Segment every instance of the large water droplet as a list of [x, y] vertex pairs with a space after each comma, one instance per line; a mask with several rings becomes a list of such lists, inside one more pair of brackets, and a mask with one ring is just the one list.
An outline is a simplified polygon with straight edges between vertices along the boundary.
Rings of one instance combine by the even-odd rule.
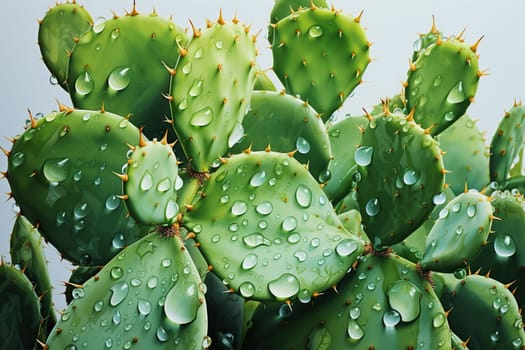
[[149, 301], [144, 299], [141, 299], [138, 301], [137, 308], [139, 312], [142, 316], [146, 316], [150, 314], [152, 310], [152, 306], [150, 302]]
[[178, 283], [168, 292], [164, 306], [164, 312], [168, 319], [173, 322], [181, 325], [190, 323], [196, 318], [198, 310], [201, 304], [198, 292], [199, 290], [196, 283], [182, 281]]
[[167, 342], [169, 339], [169, 335], [165, 329], [161, 326], [157, 329], [156, 334], [156, 336], [159, 341], [162, 342]]
[[202, 92], [203, 85], [203, 81], [202, 79], [198, 79], [193, 82], [188, 93], [190, 96], [195, 97], [199, 96]]
[[438, 313], [433, 317], [432, 323], [434, 328], [438, 328], [443, 326], [445, 324], [446, 320], [446, 317], [442, 312]]
[[76, 219], [81, 219], [87, 216], [88, 212], [88, 204], [86, 203], [78, 203], [74, 208], [73, 212]]
[[302, 137], [298, 137], [296, 141], [296, 147], [297, 151], [301, 154], [306, 154], [310, 151], [311, 147], [309, 142], [305, 139]]
[[94, 83], [93, 79], [90, 74], [86, 71], [85, 71], [78, 76], [75, 81], [75, 89], [76, 93], [82, 96], [84, 96], [92, 92], [94, 88]]
[[381, 207], [380, 202], [378, 198], [372, 198], [367, 202], [365, 206], [365, 210], [368, 215], [372, 217], [378, 215], [381, 209]]
[[324, 33], [323, 29], [321, 26], [317, 25], [314, 25], [309, 28], [308, 33], [310, 37], [315, 38], [321, 37]]
[[269, 282], [268, 287], [271, 294], [276, 298], [282, 300], [288, 299], [294, 296], [299, 292], [300, 286], [299, 282], [296, 277], [291, 274], [285, 273], [280, 276], [279, 278]]
[[246, 255], [242, 262], [242, 269], [245, 270], [249, 270], [253, 268], [257, 265], [258, 261], [258, 259], [257, 255], [253, 254], [250, 254]]
[[344, 257], [349, 256], [355, 252], [358, 248], [358, 245], [356, 241], [352, 239], [345, 239], [343, 240], [337, 244], [335, 250], [338, 255]]
[[511, 236], [504, 234], [502, 235], [498, 235], [494, 240], [494, 249], [497, 254], [501, 257], [505, 257], [503, 258], [509, 257], [515, 254], [516, 252], [516, 244], [514, 240]]
[[349, 322], [347, 329], [347, 333], [351, 340], [353, 341], [357, 341], [363, 338], [365, 334], [361, 327], [359, 325], [355, 320], [351, 319]]
[[93, 31], [98, 34], [99, 33], [100, 33], [104, 30], [106, 22], [106, 19], [103, 17], [99, 17], [95, 19], [93, 26]]
[[45, 178], [51, 183], [56, 184], [66, 180], [69, 175], [71, 166], [70, 161], [67, 157], [62, 159], [52, 159], [45, 161], [43, 168], [43, 173]]
[[403, 177], [403, 182], [407, 185], [413, 185], [418, 181], [418, 177], [416, 171], [412, 169], [407, 169], [404, 174]]
[[421, 307], [420, 305], [420, 301], [422, 297], [422, 293], [419, 288], [410, 281], [403, 280], [399, 280], [392, 283], [389, 287], [387, 291], [388, 300], [391, 308], [400, 314], [402, 321], [407, 322], [414, 321], [419, 316]]
[[297, 219], [293, 216], [287, 216], [283, 221], [281, 226], [282, 226], [283, 231], [288, 232], [293, 231], [297, 226]]
[[148, 172], [147, 170], [140, 181], [140, 189], [144, 191], [147, 191], [151, 189], [153, 185], [153, 176]]
[[18, 167], [18, 166], [22, 165], [25, 159], [25, 155], [19, 151], [12, 156], [11, 161], [14, 167]]
[[256, 206], [256, 210], [259, 214], [264, 215], [268, 215], [272, 212], [273, 208], [273, 206], [271, 202], [269, 201], [264, 201], [262, 202]]
[[266, 180], [266, 172], [265, 170], [261, 170], [253, 175], [250, 180], [250, 185], [254, 187], [259, 187], [264, 184], [264, 183]]
[[236, 216], [239, 216], [245, 214], [248, 208], [247, 203], [243, 201], [237, 200], [239, 201], [235, 201], [231, 208], [231, 213]]
[[354, 154], [354, 159], [356, 163], [357, 164], [361, 166], [367, 166], [371, 164], [373, 153], [373, 147], [371, 146], [359, 146], [361, 147], [357, 148]]
[[448, 103], [455, 104], [460, 103], [464, 101], [466, 97], [464, 92], [463, 90], [463, 86], [462, 81], [459, 81], [450, 91], [447, 97], [447, 101]]
[[248, 282], [243, 282], [239, 287], [239, 291], [240, 293], [243, 297], [248, 298], [252, 297], [255, 293], [255, 287], [252, 283]]
[[243, 238], [243, 242], [249, 247], [251, 248], [255, 248], [263, 245], [267, 246], [271, 246], [272, 244], [271, 240], [268, 239], [261, 234], [256, 232], [248, 235]]
[[179, 211], [179, 207], [177, 203], [172, 199], [169, 199], [166, 205], [165, 214], [165, 218], [169, 221], [175, 218]]
[[209, 107], [205, 107], [194, 113], [190, 121], [191, 125], [199, 127], [203, 127], [208, 125], [212, 122], [213, 118], [213, 112], [211, 108]]
[[129, 290], [129, 285], [124, 281], [123, 281], [116, 284], [112, 287], [111, 288], [111, 292], [112, 294], [110, 300], [110, 304], [111, 306], [115, 306], [119, 304], [127, 297]]
[[312, 193], [310, 189], [306, 186], [302, 184], [301, 184], [297, 186], [297, 187], [295, 195], [296, 200], [300, 207], [307, 208], [311, 205], [312, 197]]
[[164, 193], [168, 191], [171, 187], [171, 180], [168, 178], [164, 178], [164, 179], [160, 181], [157, 185], [157, 191]]
[[118, 91], [125, 89], [129, 84], [131, 80], [131, 71], [130, 67], [125, 66], [121, 66], [114, 69], [110, 74], [108, 78], [108, 84], [111, 89]]
[[393, 310], [389, 310], [384, 313], [383, 318], [383, 322], [386, 327], [393, 327], [397, 326], [400, 322], [401, 321], [401, 317], [399, 313], [397, 311]]
[[110, 271], [110, 275], [112, 279], [119, 279], [123, 276], [124, 272], [122, 268], [118, 266], [114, 266]]
[[476, 215], [477, 209], [476, 205], [474, 204], [469, 204], [467, 208], [467, 216], [472, 218]]

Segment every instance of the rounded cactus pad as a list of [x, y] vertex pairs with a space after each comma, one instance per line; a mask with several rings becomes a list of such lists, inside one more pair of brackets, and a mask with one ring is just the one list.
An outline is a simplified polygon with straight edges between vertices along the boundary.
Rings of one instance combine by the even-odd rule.
[[184, 53], [173, 72], [170, 97], [173, 125], [186, 155], [195, 172], [207, 172], [211, 164], [220, 157], [243, 136], [242, 121], [249, 106], [251, 96], [255, 83], [257, 68], [255, 61], [256, 57], [255, 37], [250, 34], [249, 27], [241, 24], [237, 18], [232, 21], [226, 21], [221, 14], [217, 21], [209, 24], [201, 31], [194, 27], [194, 35], [187, 47], [183, 48]]
[[184, 225], [195, 234], [201, 250], [213, 269], [231, 289], [246, 298], [268, 300], [280, 300], [297, 299], [306, 302], [315, 294], [333, 286], [348, 270], [363, 250], [363, 242], [354, 235], [345, 230], [320, 186], [302, 164], [287, 154], [271, 152], [254, 152], [231, 156], [210, 178], [203, 190], [203, 196], [184, 217]]
[[355, 88], [361, 83], [363, 74], [370, 60], [369, 53], [370, 44], [363, 29], [360, 24], [360, 17], [353, 17], [332, 9], [311, 7], [293, 13], [274, 24], [274, 36], [272, 44], [272, 48], [275, 72], [284, 85], [289, 94], [298, 96], [309, 103], [326, 120], [339, 108]]
[[151, 226], [173, 224], [176, 220], [179, 210], [177, 202], [177, 191], [182, 185], [182, 180], [178, 175], [178, 166], [176, 157], [172, 149], [172, 145], [168, 144], [166, 138], [160, 140], [146, 141], [141, 137], [139, 144], [131, 148], [132, 152], [128, 160], [125, 175], [118, 175], [123, 179], [126, 205], [131, 215], [137, 222]]
[[108, 112], [67, 109], [61, 112], [53, 112], [37, 120], [33, 119], [23, 134], [16, 138], [8, 157], [8, 180], [14, 197], [22, 212], [34, 225], [38, 225], [42, 235], [58, 249], [64, 258], [81, 265], [98, 265], [106, 262], [121, 249], [146, 233], [147, 228], [136, 224], [133, 219], [127, 217], [127, 210], [119, 198], [122, 188], [121, 181], [112, 172], [120, 172], [127, 159], [126, 155], [129, 150], [127, 144], [137, 144], [139, 132], [127, 119]]
[[171, 21], [160, 17], [155, 13], [148, 15], [139, 14], [134, 10], [124, 16], [98, 21], [91, 30], [82, 35], [70, 56], [68, 79], [68, 90], [75, 107], [85, 109], [99, 109], [102, 105], [108, 111], [121, 115], [131, 115], [131, 121], [138, 127], [143, 127], [143, 132], [150, 138], [156, 137], [161, 138], [168, 125], [164, 122], [170, 111], [168, 102], [162, 95], [169, 91], [170, 74], [166, 71], [166, 66], [173, 67], [179, 59], [179, 45], [186, 45], [187, 37], [183, 30]]
[[207, 312], [204, 296], [205, 287], [189, 255], [178, 238], [166, 238], [157, 233], [152, 233], [129, 246], [115, 257], [99, 272], [85, 283], [73, 291], [74, 300], [61, 313], [61, 318], [46, 343], [50, 349], [89, 348], [109, 349], [113, 348], [128, 349], [171, 349], [179, 347], [185, 349], [206, 349], [211, 341], [207, 335]]
[[359, 167], [354, 177], [359, 180], [357, 184], [357, 195], [365, 229], [376, 249], [383, 249], [390, 245], [400, 242], [423, 223], [434, 207], [433, 196], [443, 193], [445, 169], [444, 171], [441, 152], [436, 141], [424, 130], [415, 123], [410, 115], [394, 114], [387, 113], [370, 120], [368, 127], [363, 130], [361, 143], [354, 152], [354, 160]]

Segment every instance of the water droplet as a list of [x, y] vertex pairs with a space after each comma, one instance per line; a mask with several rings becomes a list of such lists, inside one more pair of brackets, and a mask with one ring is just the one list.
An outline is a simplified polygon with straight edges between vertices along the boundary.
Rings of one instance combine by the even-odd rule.
[[372, 217], [378, 215], [381, 209], [381, 206], [378, 198], [373, 198], [368, 201], [365, 206], [365, 210], [368, 215]]
[[199, 59], [203, 57], [204, 53], [204, 49], [201, 47], [199, 48], [195, 51], [194, 58]]
[[499, 341], [500, 337], [500, 335], [499, 331], [496, 330], [495, 332], [490, 335], [490, 337], [491, 341], [495, 343]]
[[273, 208], [273, 206], [271, 202], [269, 201], [264, 201], [262, 202], [256, 206], [256, 210], [259, 214], [264, 215], [268, 215], [272, 212]]
[[308, 256], [306, 252], [303, 250], [299, 250], [294, 253], [294, 257], [296, 257], [299, 262], [305, 262]]
[[517, 337], [519, 338], [515, 338], [512, 342], [513, 347], [517, 349], [519, 349], [522, 344], [523, 343], [521, 338]]
[[192, 69], [192, 63], [193, 62], [189, 61], [181, 68], [183, 69], [181, 69], [184, 74], [186, 74], [186, 75], [191, 73]]
[[292, 233], [287, 237], [287, 241], [292, 244], [294, 244], [298, 243], [301, 239], [301, 235], [299, 233], [295, 232], [293, 233]]
[[11, 160], [14, 167], [18, 167], [18, 166], [22, 165], [25, 159], [25, 155], [19, 151], [12, 156]]
[[358, 250], [358, 245], [356, 241], [352, 239], [345, 239], [343, 240], [337, 244], [335, 250], [338, 255], [344, 257], [349, 256]]
[[294, 296], [299, 292], [300, 286], [299, 282], [296, 277], [291, 274], [285, 273], [280, 276], [279, 278], [269, 282], [268, 284], [268, 288], [271, 294], [276, 298], [281, 300], [288, 299]]
[[497, 254], [501, 257], [509, 257], [515, 254], [517, 249], [516, 244], [514, 240], [511, 236], [504, 234], [502, 235], [498, 235], [494, 240], [494, 249]]
[[351, 308], [349, 313], [351, 318], [351, 319], [356, 320], [360, 317], [361, 313], [361, 309], [360, 308], [356, 306]]
[[108, 84], [111, 89], [118, 91], [125, 89], [129, 85], [131, 81], [131, 75], [132, 71], [131, 71], [130, 67], [125, 66], [121, 66], [114, 69], [110, 74], [108, 78]]
[[414, 80], [413, 83], [416, 85], [418, 85], [422, 83], [423, 81], [423, 76], [421, 75], [417, 75]]
[[239, 216], [245, 214], [247, 211], [248, 207], [246, 202], [238, 200], [234, 202], [231, 208], [231, 213], [236, 216]]
[[106, 22], [106, 19], [103, 17], [99, 17], [95, 19], [93, 26], [93, 30], [96, 34], [100, 33], [104, 30]]
[[373, 153], [373, 147], [371, 146], [359, 146], [361, 147], [357, 148], [354, 154], [354, 159], [356, 163], [357, 164], [361, 166], [367, 166], [371, 164]]
[[63, 349], [66, 350], [78, 350], [78, 349], [74, 344], [70, 344], [68, 345]]
[[118, 39], [120, 36], [120, 29], [118, 28], [114, 28], [116, 29], [113, 29], [110, 35], [112, 39]]
[[209, 107], [205, 107], [198, 111], [193, 114], [191, 119], [190, 121], [191, 125], [198, 127], [203, 127], [208, 125], [212, 122], [213, 118], [213, 112], [211, 108]]
[[157, 186], [157, 191], [161, 192], [162, 193], [167, 192], [171, 187], [171, 181], [169, 178], [165, 178], [159, 182]]
[[179, 207], [177, 203], [172, 199], [169, 199], [166, 205], [165, 214], [166, 219], [169, 221], [170, 221], [175, 218], [179, 211]]
[[113, 324], [118, 325], [121, 323], [122, 318], [121, 314], [119, 310], [115, 310], [112, 316], [112, 320]]
[[448, 103], [455, 104], [460, 103], [464, 101], [466, 97], [464, 92], [463, 90], [463, 86], [462, 81], [459, 81], [450, 91], [447, 97], [447, 101]]
[[383, 322], [386, 327], [393, 327], [397, 326], [400, 322], [401, 321], [401, 317], [399, 313], [397, 311], [393, 310], [387, 310], [383, 315]]
[[403, 177], [403, 182], [407, 185], [413, 185], [418, 181], [418, 177], [416, 171], [412, 169], [407, 169], [404, 174]]
[[110, 300], [110, 304], [111, 306], [115, 306], [121, 303], [127, 296], [129, 291], [129, 287], [127, 283], [123, 281], [116, 284], [112, 287], [111, 288], [111, 292], [112, 294]]
[[186, 110], [188, 108], [189, 104], [188, 100], [185, 97], [179, 104], [178, 106], [179, 110]]
[[215, 47], [219, 50], [221, 50], [224, 46], [224, 42], [221, 40], [217, 40], [215, 43]]
[[117, 266], [114, 266], [110, 271], [110, 275], [112, 279], [119, 279], [123, 276], [124, 272], [122, 268]]
[[199, 96], [202, 92], [203, 84], [203, 80], [201, 79], [197, 79], [193, 81], [193, 82], [188, 93], [190, 96], [195, 97]]
[[182, 281], [178, 283], [168, 292], [164, 306], [164, 312], [169, 320], [180, 325], [191, 323], [196, 318], [198, 310], [201, 304], [199, 293], [199, 288], [195, 282], [184, 282]]
[[159, 341], [162, 342], [167, 342], [169, 339], [169, 335], [165, 329], [161, 326], [157, 329], [156, 334], [156, 336]]
[[410, 322], [416, 319], [420, 313], [420, 300], [422, 297], [422, 293], [419, 288], [410, 281], [403, 280], [399, 280], [392, 283], [389, 287], [387, 291], [388, 300], [391, 308], [399, 313], [403, 322]]
[[75, 89], [76, 93], [82, 96], [84, 96], [92, 92], [94, 88], [94, 83], [93, 79], [90, 74], [86, 71], [82, 73], [76, 78], [75, 83]]
[[49, 182], [53, 184], [57, 184], [67, 179], [69, 175], [71, 166], [70, 161], [67, 157], [62, 159], [52, 159], [45, 161], [43, 168], [43, 172], [44, 176]]
[[121, 201], [119, 197], [117, 195], [113, 194], [113, 195], [108, 196], [107, 200], [106, 198], [105, 207], [110, 211], [112, 211], [116, 209], [120, 206]]
[[296, 147], [297, 151], [301, 154], [306, 154], [310, 151], [311, 147], [309, 142], [305, 139], [302, 137], [298, 137], [296, 141]]
[[266, 180], [266, 172], [265, 170], [261, 170], [253, 175], [250, 180], [250, 185], [254, 187], [259, 187], [263, 185]]
[[152, 188], [153, 184], [153, 176], [148, 172], [150, 171], [146, 171], [142, 178], [140, 182], [140, 186], [141, 190], [146, 191], [150, 190]]
[[243, 238], [243, 242], [249, 247], [254, 248], [261, 246], [261, 245], [270, 246], [272, 245], [272, 242], [261, 234], [256, 232], [248, 235]]
[[311, 205], [312, 197], [312, 193], [310, 189], [301, 183], [300, 185], [298, 185], [296, 190], [295, 197], [298, 204], [303, 208], [307, 208]]
[[477, 209], [476, 205], [474, 204], [469, 204], [467, 208], [467, 216], [468, 216], [472, 218], [476, 215]]
[[104, 343], [106, 348], [108, 349], [112, 348], [113, 344], [113, 341], [111, 337], [107, 337], [109, 338], [106, 338], [105, 343]]
[[296, 218], [292, 216], [287, 216], [283, 221], [281, 225], [283, 231], [288, 232], [295, 230], [297, 226], [297, 220]]
[[314, 25], [309, 28], [308, 33], [310, 37], [315, 38], [321, 37], [324, 33], [323, 29], [321, 26], [317, 25]]
[[319, 238], [313, 238], [310, 243], [310, 245], [314, 248], [315, 248], [319, 247], [321, 242]]
[[74, 211], [74, 217], [77, 219], [81, 219], [87, 216], [88, 212], [88, 204], [86, 203], [78, 203], [74, 208], [73, 213]]
[[441, 85], [442, 80], [442, 76], [440, 75], [438, 75], [433, 81], [432, 85], [435, 87], [437, 87]]
[[365, 334], [361, 327], [359, 325], [355, 320], [351, 319], [349, 322], [347, 329], [347, 333], [351, 340], [356, 341], [357, 341], [363, 338]]
[[455, 113], [452, 111], [448, 111], [450, 112], [446, 112], [444, 116], [444, 119], [449, 122], [454, 120], [455, 118]]
[[432, 323], [434, 328], [438, 328], [443, 326], [445, 324], [446, 320], [446, 317], [442, 312], [438, 313], [433, 317], [433, 319]]
[[249, 270], [253, 268], [257, 265], [258, 261], [258, 259], [257, 255], [253, 254], [250, 254], [246, 255], [242, 262], [242, 269], [245, 270]]
[[243, 282], [239, 287], [239, 291], [242, 296], [246, 298], [248, 298], [252, 297], [255, 293], [255, 288], [253, 284], [249, 282]]
[[94, 311], [97, 312], [101, 312], [104, 307], [104, 302], [100, 300], [100, 301], [95, 302], [94, 306], [93, 307]]
[[140, 299], [137, 304], [137, 308], [139, 312], [142, 316], [146, 316], [150, 313], [152, 309], [152, 305], [151, 304], [148, 300], [142, 299]]
[[448, 217], [449, 213], [449, 210], [446, 208], [442, 209], [439, 213], [439, 217], [440, 219], [444, 219]]
[[444, 204], [446, 200], [446, 196], [444, 192], [437, 194], [433, 196], [433, 202], [435, 205], [439, 205]]

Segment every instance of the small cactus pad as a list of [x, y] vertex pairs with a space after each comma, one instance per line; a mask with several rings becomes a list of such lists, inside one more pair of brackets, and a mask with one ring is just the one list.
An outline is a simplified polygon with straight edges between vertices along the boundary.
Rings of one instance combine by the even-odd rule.
[[457, 335], [463, 339], [469, 339], [468, 346], [471, 350], [484, 350], [497, 349], [522, 350], [525, 345], [525, 334], [521, 314], [515, 299], [510, 290], [500, 282], [488, 277], [479, 275], [469, 275], [459, 280], [452, 277], [445, 278], [445, 284], [440, 298], [444, 308], [451, 311], [447, 317], [451, 327]]
[[436, 141], [415, 123], [410, 116], [387, 114], [373, 118], [363, 133], [361, 143], [354, 153], [354, 160], [359, 166], [358, 172], [353, 176], [359, 180], [357, 187], [357, 193], [366, 233], [370, 238], [376, 249], [383, 249], [392, 244], [398, 243], [422, 224], [434, 207], [433, 197], [443, 192], [444, 172], [442, 157]]
[[40, 303], [33, 289], [33, 286], [24, 273], [11, 266], [5, 264], [1, 260], [0, 265], [0, 301], [0, 333], [2, 345], [2, 349], [11, 349], [30, 350], [34, 349], [40, 325], [41, 318], [40, 313]]
[[431, 128], [431, 135], [438, 134], [452, 124], [464, 114], [475, 96], [479, 79], [482, 74], [479, 70], [477, 56], [475, 50], [477, 45], [469, 46], [459, 39], [452, 37], [445, 39], [439, 37], [436, 42], [424, 49], [424, 53], [420, 52], [417, 61], [411, 62], [405, 89], [408, 110], [415, 109], [414, 120], [424, 128]]
[[182, 187], [182, 180], [178, 175], [178, 169], [177, 160], [170, 144], [168, 144], [165, 138], [160, 141], [144, 141], [141, 137], [141, 144], [132, 147], [132, 152], [127, 163], [126, 175], [120, 176], [124, 181], [124, 189], [127, 207], [134, 219], [139, 223], [150, 226], [163, 225], [170, 225], [175, 222], [179, 209], [177, 202], [177, 189]]
[[489, 198], [475, 190], [471, 190], [461, 194], [449, 202], [439, 213], [439, 217], [432, 227], [426, 239], [425, 248], [421, 262], [422, 269], [450, 273], [460, 268], [465, 268], [477, 255], [486, 242], [490, 232], [493, 219], [493, 209]]
[[358, 349], [362, 350], [377, 349], [424, 349], [433, 350], [450, 349], [451, 335], [445, 312], [440, 303], [429, 282], [423, 279], [418, 272], [415, 265], [401, 258], [393, 256], [387, 258], [370, 255], [362, 258], [356, 270], [347, 275], [337, 286], [337, 290], [321, 295], [308, 305], [291, 305], [261, 306], [253, 318], [253, 325], [247, 332], [247, 349]]
[[249, 148], [253, 151], [263, 151], [268, 147], [277, 152], [289, 152], [296, 151], [294, 157], [300, 162], [308, 165], [309, 170], [315, 178], [321, 178], [325, 175], [331, 156], [330, 143], [323, 123], [315, 110], [305, 102], [293, 96], [277, 92], [255, 91], [252, 96], [250, 109], [243, 121], [244, 137], [229, 151], [233, 153], [239, 153]]
[[331, 146], [333, 157], [329, 164], [329, 171], [330, 177], [323, 189], [327, 195], [332, 200], [338, 200], [349, 193], [353, 186], [354, 176], [356, 164], [354, 158], [354, 153], [361, 142], [362, 131], [368, 124], [368, 119], [363, 116], [358, 116], [354, 117], [348, 117], [328, 127], [328, 135]]
[[11, 234], [10, 247], [11, 263], [21, 268], [24, 273], [34, 285], [35, 291], [39, 297], [41, 305], [42, 320], [43, 321], [40, 340], [45, 340], [47, 332], [49, 332], [56, 322], [55, 311], [52, 299], [52, 286], [49, 274], [47, 261], [45, 256], [42, 237], [36, 228], [24, 217], [24, 216], [18, 215]]
[[524, 125], [525, 115], [525, 107], [520, 104], [515, 104], [505, 115], [502, 119], [492, 139], [490, 147], [491, 156], [490, 157], [490, 172], [491, 180], [501, 182], [506, 181], [513, 164], [518, 156], [524, 144], [524, 137], [525, 129]]
[[312, 7], [307, 9], [297, 11], [277, 22], [274, 26], [275, 33], [272, 46], [275, 73], [283, 83], [288, 93], [299, 97], [310, 104], [314, 109], [320, 113], [323, 120], [329, 119], [334, 111], [339, 108], [355, 88], [362, 80], [362, 76], [370, 60], [369, 53], [369, 42], [359, 22], [361, 18], [343, 14], [338, 10]]
[[56, 79], [56, 83], [60, 84], [63, 88], [67, 90], [67, 78], [69, 62], [69, 55], [73, 50], [79, 37], [84, 33], [91, 30], [93, 24], [93, 20], [86, 9], [73, 1], [72, 3], [68, 2], [59, 4], [48, 10], [43, 19], [39, 21], [38, 40], [40, 50], [44, 62], [52, 75], [52, 79]]
[[184, 225], [196, 234], [196, 239], [213, 269], [231, 289], [246, 298], [268, 300], [308, 299], [314, 294], [333, 286], [349, 269], [363, 249], [362, 241], [345, 230], [320, 186], [304, 167], [290, 155], [273, 152], [251, 152], [232, 156], [213, 174], [203, 190], [203, 198], [184, 216]]
[[72, 349], [76, 348], [107, 349], [115, 348], [122, 349], [203, 349], [208, 347], [206, 305], [204, 299], [204, 286], [189, 256], [178, 238], [165, 238], [154, 232], [129, 246], [115, 257], [97, 274], [76, 290], [75, 298], [62, 313], [59, 322], [46, 343], [50, 349]]
[[223, 156], [229, 147], [233, 145], [243, 136], [242, 127], [242, 120], [249, 106], [251, 96], [255, 83], [257, 67], [255, 62], [256, 56], [255, 36], [250, 35], [249, 27], [240, 24], [238, 19], [226, 22], [221, 15], [217, 21], [201, 31], [194, 28], [194, 35], [179, 62], [171, 81], [171, 93], [169, 97], [174, 128], [192, 168], [198, 172], [205, 172], [216, 159]]
[[459, 194], [464, 190], [465, 186], [470, 189], [482, 190], [490, 182], [489, 171], [489, 159], [490, 155], [485, 142], [484, 134], [478, 129], [474, 120], [465, 114], [452, 125], [439, 134], [437, 138], [440, 148], [445, 152], [443, 158], [444, 165], [448, 172], [446, 176], [445, 180], [454, 193]]
[[121, 115], [131, 115], [131, 121], [138, 127], [144, 127], [143, 132], [150, 138], [161, 137], [168, 126], [164, 121], [170, 112], [169, 104], [162, 95], [169, 91], [170, 76], [167, 72], [165, 65], [173, 67], [179, 58], [179, 45], [183, 45], [188, 41], [185, 32], [169, 20], [163, 19], [154, 13], [150, 15], [141, 15], [134, 10], [124, 16], [98, 22], [94, 25], [93, 30], [84, 34], [71, 54], [68, 78], [68, 88], [75, 107], [85, 109], [97, 109], [103, 106], [108, 111]]
[[59, 250], [63, 257], [82, 265], [98, 265], [106, 262], [121, 249], [146, 233], [147, 228], [136, 224], [133, 219], [127, 217], [127, 210], [118, 197], [122, 190], [121, 181], [112, 172], [121, 172], [122, 165], [127, 161], [126, 154], [129, 150], [127, 144], [136, 144], [138, 140], [139, 130], [126, 119], [108, 112], [67, 109], [61, 112], [53, 112], [38, 120], [32, 119], [31, 123], [22, 135], [16, 138], [8, 157], [8, 179], [13, 196], [20, 208], [22, 214], [38, 227], [43, 236]]

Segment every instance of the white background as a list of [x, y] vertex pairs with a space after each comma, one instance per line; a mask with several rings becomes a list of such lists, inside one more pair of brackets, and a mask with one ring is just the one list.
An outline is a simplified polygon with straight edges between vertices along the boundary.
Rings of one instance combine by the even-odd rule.
[[[525, 81], [525, 31], [524, 26], [525, 2], [518, 0], [500, 1], [450, 0], [431, 1], [411, 0], [390, 1], [370, 0], [339, 0], [334, 5], [355, 16], [363, 9], [362, 23], [367, 29], [368, 38], [372, 42], [371, 55], [374, 60], [364, 74], [365, 83], [358, 88], [353, 96], [338, 113], [361, 114], [363, 108], [369, 108], [381, 99], [401, 92], [401, 81], [405, 80], [408, 62], [417, 33], [427, 33], [435, 15], [438, 28], [447, 35], [457, 34], [466, 27], [466, 42], [473, 43], [481, 36], [485, 35], [479, 47], [480, 67], [489, 71], [490, 75], [482, 78], [475, 101], [468, 113], [477, 120], [481, 130], [487, 130], [487, 143], [491, 139], [492, 133], [504, 112], [512, 106], [514, 99], [520, 100], [525, 97], [523, 85]], [[67, 94], [58, 87], [49, 84], [49, 73], [42, 62], [37, 43], [38, 19], [42, 18], [49, 6], [56, 4], [51, 0], [3, 0], [0, 15], [0, 86], [0, 136], [11, 137], [21, 133], [29, 109], [35, 114], [41, 112], [46, 114], [56, 108], [56, 99], [70, 106], [70, 100]], [[188, 27], [188, 18], [198, 26], [204, 26], [205, 18], [216, 19], [221, 7], [226, 18], [232, 18], [235, 13], [243, 21], [252, 25], [252, 33], [262, 30], [258, 42], [260, 52], [259, 63], [264, 68], [271, 68], [271, 55], [265, 35], [273, 0], [193, 0], [189, 1], [137, 0], [138, 12], [148, 13], [155, 7], [160, 16], [167, 17], [172, 14], [175, 22], [183, 27]], [[9, 236], [15, 214], [12, 209], [13, 201], [0, 200], [0, 255], [9, 261]], [[82, 4], [88, 9], [94, 18], [101, 16], [108, 18], [112, 16], [112, 11], [122, 14], [131, 7], [132, 0], [116, 0], [106, 1], [84, 0]], [[58, 254], [50, 249], [48, 253], [56, 295], [55, 300], [58, 310], [64, 306], [61, 282], [70, 278], [66, 263], [59, 264]], [[10, 192], [6, 179], [0, 181], [0, 193]], [[0, 170], [5, 171], [7, 167], [6, 157], [0, 156]], [[9, 150], [10, 142], [5, 138], [1, 138], [0, 146]]]

